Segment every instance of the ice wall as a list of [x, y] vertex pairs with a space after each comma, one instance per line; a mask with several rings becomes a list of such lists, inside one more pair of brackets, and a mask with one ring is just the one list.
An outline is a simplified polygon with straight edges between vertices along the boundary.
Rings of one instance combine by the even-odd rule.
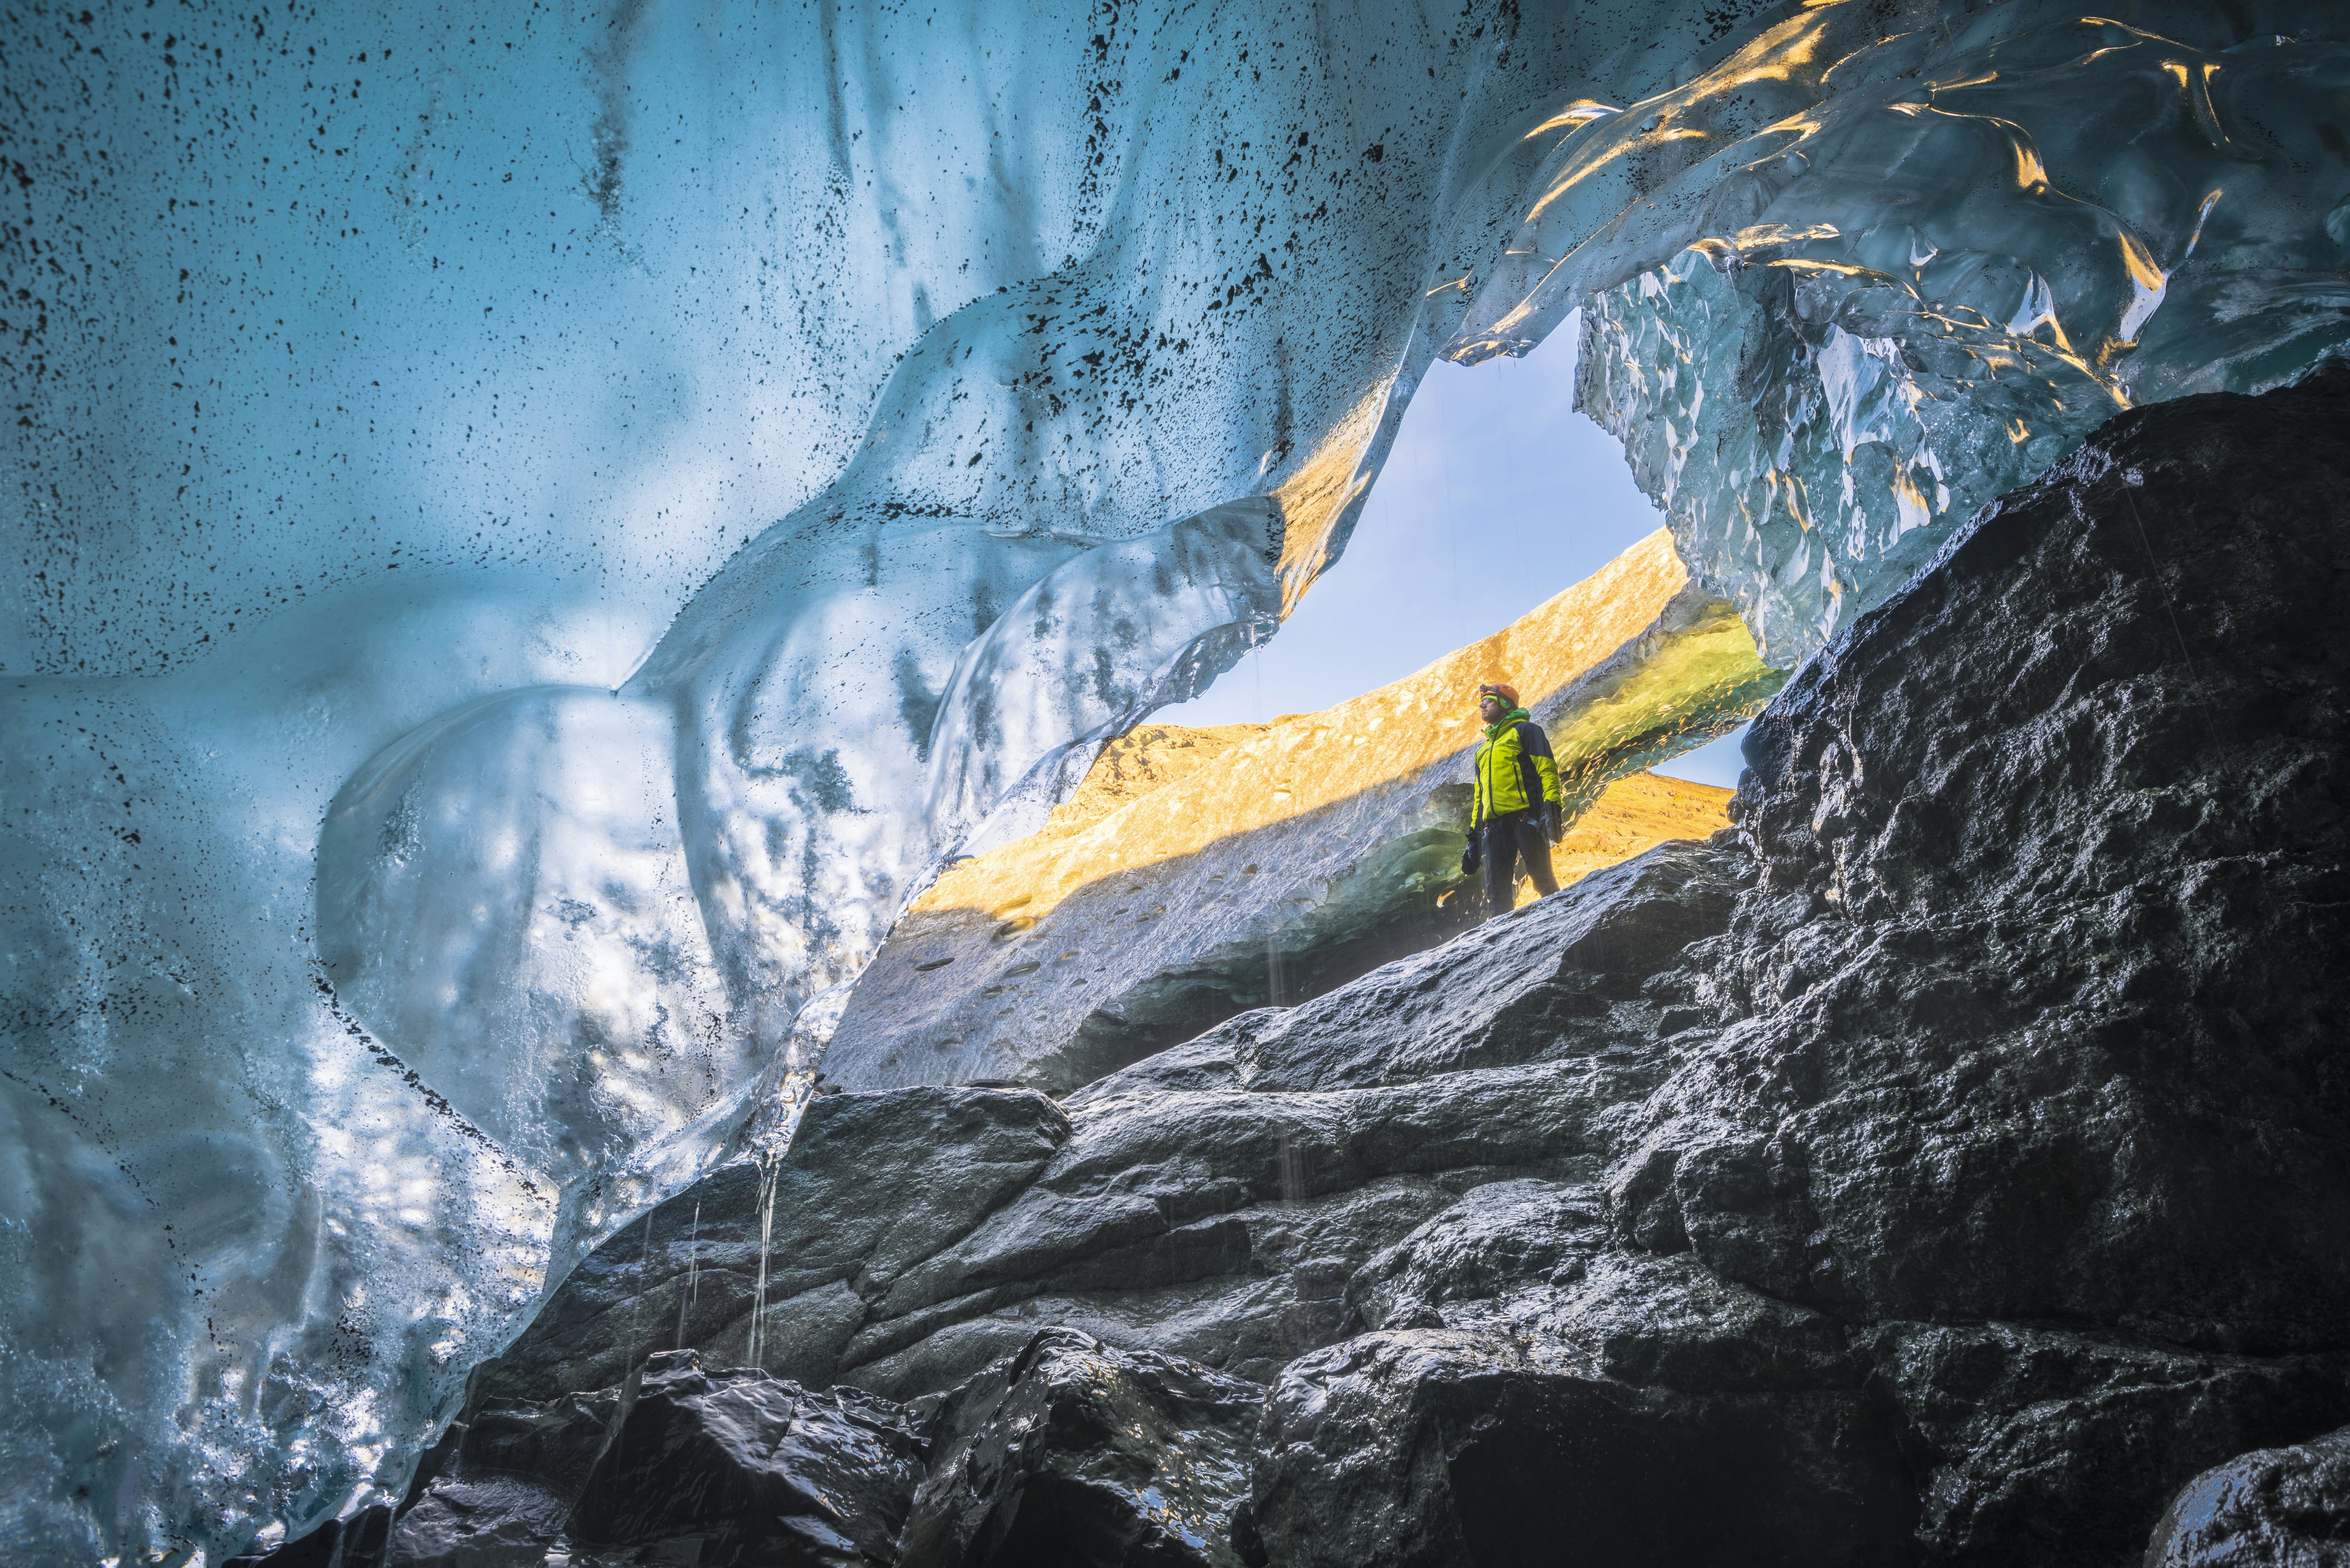
[[211, 1555], [398, 1486], [421, 1437], [577, 1251], [709, 1159], [804, 1002], [853, 971], [925, 870], [968, 833], [1016, 826], [1085, 743], [1214, 672], [1333, 561], [1425, 358], [1520, 348], [1593, 296], [1590, 400], [1627, 433], [1694, 566], [1794, 652], [1905, 568], [1998, 465], [2044, 462], [2087, 405], [2285, 375], [2339, 338], [2343, 171], [2337, 6], [2144, 5], [2110, 26], [2031, 5], [1638, 4], [1401, 5], [775, 7], [612, 5], [26, 10], [2, 53], [10, 571], [0, 576], [5, 1043], [0, 1044], [0, 1533], [36, 1559]]
[[2041, 471], [2119, 408], [2199, 392], [2269, 390], [2350, 342], [2350, 15], [2333, 3], [2134, 5], [2108, 19], [2042, 0], [1918, 10], [1889, 30], [1861, 6], [1822, 6], [1780, 23], [1694, 80], [1643, 100], [1569, 108], [1585, 121], [1553, 151], [1517, 236], [1445, 352], [1463, 360], [1523, 348], [1586, 301], [1580, 404], [1616, 432], [1700, 576], [1740, 604], [1767, 652], [1792, 663], [1898, 587], [1973, 508]]
[[37, 1560], [217, 1555], [398, 1486], [419, 1440], [571, 1256], [703, 1160], [801, 1002], [851, 971], [935, 856], [1069, 745], [1187, 688], [1269, 625], [1331, 558], [1456, 293], [1421, 301], [1507, 233], [1559, 92], [1656, 91], [1759, 8], [1714, 3], [1574, 9], [1219, 5], [1148, 16], [1116, 5], [788, 8], [614, 5], [26, 11], [5, 50], [9, 541], [0, 667], [6, 679], [5, 1215], [0, 1241], [0, 1534]]

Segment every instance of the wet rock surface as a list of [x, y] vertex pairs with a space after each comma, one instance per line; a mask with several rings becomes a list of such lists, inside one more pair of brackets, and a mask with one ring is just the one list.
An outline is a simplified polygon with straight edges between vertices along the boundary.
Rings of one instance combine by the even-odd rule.
[[1685, 1243], [1731, 1278], [1864, 1318], [2050, 1318], [2103, 1324], [2205, 1348], [2266, 1353], [2350, 1344], [2350, 1074], [2344, 987], [2345, 648], [2335, 628], [2350, 546], [2341, 371], [2317, 388], [2256, 400], [2210, 398], [2124, 417], [2043, 480], [1995, 503], [1933, 569], [1801, 672], [1753, 728], [1741, 806], [1760, 873], [1706, 963], [1730, 1028], [1643, 1109], [1634, 1145], [1609, 1177], [1626, 1233], [1659, 1249]]
[[816, 1387], [829, 1385], [867, 1316], [866, 1296], [962, 1238], [1035, 1178], [1069, 1139], [1068, 1116], [1053, 1100], [1029, 1090], [912, 1088], [886, 1096], [823, 1096], [809, 1108], [769, 1190], [766, 1172], [750, 1162], [730, 1167], [662, 1206], [579, 1265], [515, 1346], [480, 1373], [478, 1386], [487, 1396], [535, 1398], [618, 1385], [656, 1351], [699, 1346], [717, 1364], [750, 1361], [751, 1303], [760, 1286], [762, 1213], [773, 1214], [767, 1239], [768, 1366]]
[[2350, 1427], [2306, 1443], [2248, 1453], [2195, 1478], [2166, 1511], [2145, 1559], [2145, 1568], [2334, 1568], [2350, 1562]]
[[1814, 1387], [1700, 1397], [1611, 1377], [1538, 1343], [1486, 1334], [1416, 1329], [1369, 1334], [1299, 1359], [1273, 1388], [1258, 1438], [1254, 1522], [1271, 1562], [1315, 1568], [1377, 1563], [1409, 1564], [1566, 1562], [1669, 1564], [1731, 1562], [1850, 1563], [1898, 1562], [1905, 1549], [1909, 1507], [1893, 1432], [1882, 1411], [1856, 1388]]
[[1262, 1388], [1173, 1358], [1111, 1349], [1090, 1336], [1061, 1328], [1039, 1332], [1017, 1355], [986, 1369], [951, 1395], [939, 1413], [934, 1458], [904, 1533], [899, 1561], [908, 1568], [1010, 1568], [1051, 1562], [1240, 1567], [1233, 1530], [1249, 1497], [1249, 1455], [1263, 1401]]
[[889, 1562], [926, 1455], [922, 1433], [901, 1407], [847, 1388], [815, 1393], [753, 1368], [703, 1370], [691, 1351], [653, 1356], [629, 1410], [585, 1485], [567, 1532], [581, 1546], [607, 1543], [639, 1549], [676, 1542], [680, 1554], [702, 1565], [780, 1565]]
[[[1745, 859], [1736, 847], [1679, 845], [1594, 876], [1564, 893], [1295, 1009], [1253, 1012], [1057, 1103], [1030, 1090], [924, 1087], [818, 1096], [776, 1176], [762, 1363], [810, 1386], [847, 1380], [897, 1399], [943, 1392], [1055, 1324], [1266, 1383], [1287, 1360], [1339, 1336], [1350, 1320], [1343, 1289], [1357, 1266], [1475, 1187], [1502, 1177], [1596, 1173], [1611, 1142], [1602, 1122], [1661, 1082], [1669, 1065], [1656, 1035], [1683, 1007], [1678, 981], [1653, 972], [1692, 937], [1724, 922]], [[717, 1175], [663, 1208], [585, 1263], [482, 1386], [517, 1397], [616, 1383], [649, 1353], [683, 1341], [732, 1359], [747, 1350], [763, 1190], [757, 1168], [745, 1165]]]
[[[2350, 1421], [2350, 1057], [2343, 1050], [2345, 652], [2334, 617], [2350, 567], [2350, 372], [2261, 399], [2201, 398], [2123, 416], [2046, 478], [1990, 507], [1934, 567], [1804, 670], [1756, 725], [1734, 833], [1661, 848], [1293, 1009], [1252, 1012], [1054, 1101], [970, 1085], [821, 1096], [775, 1181], [803, 1234], [773, 1249], [760, 1341], [772, 1373], [946, 1410], [963, 1454], [988, 1452], [990, 1422], [1094, 1422], [1113, 1397], [1036, 1370], [1083, 1333], [1071, 1362], [1180, 1358], [1188, 1377], [1265, 1390], [1225, 1546], [1277, 1563], [1706, 1563], [2125, 1565], [2155, 1547], [2176, 1562], [2324, 1562], [2332, 1526], [2297, 1501], [2334, 1485], [2322, 1436]], [[489, 1383], [514, 1398], [619, 1382], [650, 1344], [627, 1295], [648, 1249], [629, 1234], [589, 1262]], [[1120, 1463], [1107, 1436], [1044, 1455], [924, 1473], [941, 1551], [968, 1552], [1035, 1476]], [[660, 1215], [650, 1250], [669, 1334], [748, 1344], [752, 1285], [700, 1309]], [[761, 1194], [756, 1170], [722, 1173], [688, 1196], [732, 1251], [697, 1266], [750, 1281]]]

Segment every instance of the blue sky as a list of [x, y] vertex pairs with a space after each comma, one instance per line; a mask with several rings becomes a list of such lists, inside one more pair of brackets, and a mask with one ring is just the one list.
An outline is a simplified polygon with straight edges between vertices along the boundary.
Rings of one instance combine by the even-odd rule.
[[[1424, 379], [1343, 559], [1313, 587], [1276, 637], [1191, 701], [1159, 711], [1153, 722], [1191, 724], [1254, 722], [1326, 707], [1414, 672], [1442, 655], [1500, 628], [1598, 567], [1662, 524], [1660, 514], [1633, 483], [1618, 444], [1572, 406], [1579, 330], [1570, 320], [1523, 359], [1499, 358], [1471, 369], [1437, 361]], [[1657, 772], [1733, 787], [1741, 764], [1734, 735], [1675, 759]]]

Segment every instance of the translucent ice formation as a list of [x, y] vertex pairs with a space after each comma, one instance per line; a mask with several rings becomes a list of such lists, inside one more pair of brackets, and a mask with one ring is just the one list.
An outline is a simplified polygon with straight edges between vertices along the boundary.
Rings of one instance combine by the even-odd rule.
[[2036, 5], [1664, 3], [1305, 9], [1246, 0], [1149, 16], [1114, 6], [725, 7], [620, 1], [607, 8], [375, 6], [336, 13], [44, 12], [0, 56], [11, 130], [0, 346], [12, 386], [0, 942], [0, 1535], [33, 1561], [212, 1557], [395, 1489], [470, 1366], [515, 1331], [567, 1259], [714, 1155], [812, 996], [832, 997], [941, 856], [1029, 822], [1093, 740], [1191, 688], [1271, 625], [1333, 560], [1426, 358], [1519, 348], [1588, 300], [1587, 395], [1671, 507], [1683, 553], [1788, 657], [1886, 588], [1966, 504], [2038, 465], [2121, 401], [2280, 379], [2340, 340], [2345, 186], [2338, 5], [2144, 4], [2113, 25]]
[[1886, 34], [1861, 6], [1819, 6], [1777, 26], [1688, 84], [1611, 112], [1596, 103], [1551, 156], [1519, 234], [1446, 351], [1461, 359], [1523, 348], [1586, 299], [1581, 403], [1624, 439], [1640, 483], [1669, 509], [1685, 556], [1744, 609], [1766, 651], [1792, 662], [1900, 584], [1973, 508], [2042, 470], [2120, 408], [2194, 392], [2268, 390], [2350, 342], [2350, 153], [2341, 106], [2350, 84], [2350, 25], [2332, 3], [2136, 7], [2118, 22], [2040, 0], [1923, 12]]

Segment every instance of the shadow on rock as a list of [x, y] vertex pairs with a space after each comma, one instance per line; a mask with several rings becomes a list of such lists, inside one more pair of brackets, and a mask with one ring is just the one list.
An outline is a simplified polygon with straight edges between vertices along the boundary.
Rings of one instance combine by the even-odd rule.
[[[2162, 1563], [2324, 1563], [2340, 1540], [2335, 1430], [2350, 1418], [2350, 1085], [2342, 968], [2350, 886], [2350, 784], [2343, 771], [2350, 656], [2337, 615], [2350, 557], [2350, 369], [2262, 398], [2192, 398], [2119, 417], [2058, 468], [1982, 512], [1929, 570], [1817, 656], [1756, 723], [1734, 833], [1667, 846], [1293, 1008], [1253, 1011], [1067, 1095], [937, 1087], [820, 1096], [779, 1172], [768, 1293], [756, 1300], [759, 1173], [722, 1171], [589, 1259], [483, 1386], [511, 1401], [618, 1386], [656, 1348], [759, 1345], [775, 1372], [906, 1403], [858, 1441], [932, 1443], [905, 1548], [937, 1563], [1223, 1561], [1495, 1568], [1552, 1562], [2125, 1568], [2156, 1543]], [[788, 1386], [744, 1372], [724, 1397], [767, 1402]], [[702, 1503], [647, 1494], [630, 1529]]]

